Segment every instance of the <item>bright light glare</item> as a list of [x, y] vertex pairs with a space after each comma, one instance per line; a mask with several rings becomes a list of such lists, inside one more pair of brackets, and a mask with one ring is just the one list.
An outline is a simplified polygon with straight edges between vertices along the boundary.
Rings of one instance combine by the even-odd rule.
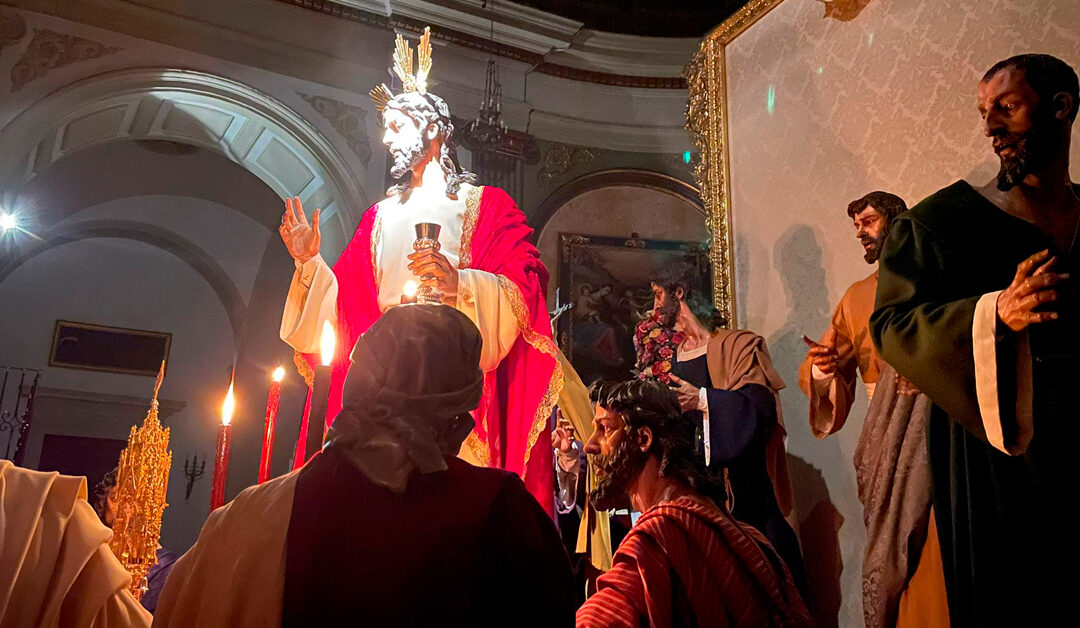
[[413, 280], [407, 280], [403, 286], [403, 293], [406, 297], [411, 298], [416, 296], [419, 288], [419, 284]]
[[17, 220], [15, 214], [5, 213], [0, 213], [0, 231], [8, 231], [17, 227]]
[[324, 321], [321, 339], [321, 360], [323, 365], [327, 366], [331, 365], [334, 356], [336, 340], [335, 333], [333, 327], [328, 321]]
[[272, 380], [275, 382], [281, 382], [285, 374], [284, 367], [279, 366], [272, 372]]

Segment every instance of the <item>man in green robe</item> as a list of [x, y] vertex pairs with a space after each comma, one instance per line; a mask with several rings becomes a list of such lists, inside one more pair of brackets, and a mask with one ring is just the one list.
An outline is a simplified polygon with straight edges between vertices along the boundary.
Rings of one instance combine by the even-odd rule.
[[1075, 459], [1080, 433], [1080, 298], [1069, 272], [1080, 265], [1080, 245], [1076, 244], [1080, 202], [1069, 176], [1069, 154], [1072, 126], [1080, 99], [1076, 74], [1066, 63], [1047, 55], [1020, 55], [995, 64], [978, 84], [978, 107], [1002, 167], [997, 178], [979, 189], [960, 181], [930, 196], [896, 221], [882, 254], [876, 308], [869, 326], [882, 357], [934, 401], [928, 436], [933, 495], [953, 628], [1051, 625], [1070, 615], [1080, 567], [1080, 539], [1072, 512], [1078, 492]]

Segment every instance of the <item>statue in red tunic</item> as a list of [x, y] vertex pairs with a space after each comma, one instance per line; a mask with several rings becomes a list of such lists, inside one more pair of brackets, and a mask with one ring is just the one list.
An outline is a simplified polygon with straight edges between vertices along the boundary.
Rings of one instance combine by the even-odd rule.
[[[350, 368], [366, 368], [348, 359], [358, 338], [385, 310], [399, 304], [407, 282], [416, 280], [442, 294], [443, 302], [463, 312], [479, 328], [483, 341], [481, 367], [485, 374], [483, 396], [475, 415], [476, 425], [458, 455], [476, 465], [504, 468], [520, 475], [529, 490], [549, 512], [554, 506], [549, 417], [564, 382], [544, 300], [549, 275], [529, 237], [532, 233], [523, 214], [504, 190], [476, 185], [476, 176], [458, 167], [450, 112], [444, 100], [425, 90], [431, 62], [427, 30], [418, 46], [419, 68], [413, 73], [413, 52], [399, 35], [394, 67], [403, 84], [403, 92], [394, 96], [384, 84], [371, 91], [384, 126], [383, 140], [393, 160], [391, 175], [403, 182], [389, 190], [386, 198], [366, 211], [352, 239], [332, 269], [320, 257], [319, 209], [308, 220], [299, 199], [288, 199], [279, 233], [297, 265], [282, 319], [281, 336], [313, 365], [323, 322], [331, 322], [338, 336], [327, 418], [331, 421], [340, 409], [343, 382]], [[422, 222], [439, 224], [438, 247], [414, 251], [415, 227]], [[297, 450], [297, 464], [302, 465], [308, 422], [305, 416]]]

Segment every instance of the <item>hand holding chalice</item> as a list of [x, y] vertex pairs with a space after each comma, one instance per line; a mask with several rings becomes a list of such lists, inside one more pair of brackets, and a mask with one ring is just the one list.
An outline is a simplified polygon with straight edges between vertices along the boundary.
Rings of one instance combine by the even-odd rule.
[[413, 244], [414, 252], [407, 257], [410, 261], [408, 268], [418, 279], [421, 284], [416, 296], [417, 303], [442, 303], [447, 296], [455, 297], [458, 287], [458, 271], [440, 251], [439, 234], [441, 229], [440, 225], [432, 223], [420, 223], [415, 226], [417, 237]]

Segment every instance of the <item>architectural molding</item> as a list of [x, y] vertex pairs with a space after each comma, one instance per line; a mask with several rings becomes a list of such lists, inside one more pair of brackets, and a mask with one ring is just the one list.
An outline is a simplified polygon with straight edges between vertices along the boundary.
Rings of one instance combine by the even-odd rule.
[[87, 239], [102, 238], [113, 238], [137, 241], [156, 247], [173, 255], [193, 268], [204, 280], [216, 294], [227, 314], [234, 337], [234, 342], [238, 343], [242, 337], [243, 324], [247, 308], [239, 290], [225, 269], [207, 252], [191, 241], [175, 233], [147, 223], [125, 220], [95, 220], [61, 224], [41, 234], [42, 239], [18, 248], [0, 267], [0, 284], [25, 263], [39, 255], [59, 246]]
[[537, 174], [536, 181], [540, 189], [546, 189], [552, 181], [576, 166], [593, 161], [596, 157], [596, 151], [588, 147], [571, 145], [556, 142], [551, 143], [542, 160], [540, 170]]
[[51, 70], [71, 65], [83, 61], [97, 58], [121, 51], [120, 47], [110, 46], [88, 39], [47, 29], [34, 28], [34, 35], [20, 58], [11, 69], [11, 92], [17, 92], [27, 84], [46, 75]]
[[576, 178], [560, 186], [542, 201], [530, 218], [530, 223], [539, 237], [550, 218], [569, 201], [587, 192], [598, 189], [620, 186], [641, 187], [666, 193], [681, 199], [695, 208], [704, 216], [705, 210], [697, 188], [689, 183], [666, 174], [640, 169], [620, 168], [589, 173]]
[[367, 111], [360, 106], [325, 97], [297, 92], [300, 97], [329, 122], [334, 129], [344, 138], [347, 144], [357, 156], [366, 168], [369, 164], [372, 156], [372, 149], [365, 125]]
[[[63, 388], [39, 387], [36, 393], [37, 397], [66, 401], [74, 401], [82, 403], [91, 403], [112, 406], [131, 406], [141, 408], [144, 412], [150, 407], [150, 398], [94, 392]], [[165, 399], [159, 397], [159, 419], [166, 419], [184, 409], [187, 405], [187, 401]]]
[[117, 140], [170, 140], [199, 146], [225, 156], [254, 174], [281, 197], [297, 196], [310, 205], [322, 207], [327, 218], [339, 211], [346, 211], [347, 223], [356, 223], [370, 200], [336, 148], [301, 116], [272, 97], [241, 83], [207, 73], [164, 68], [142, 68], [105, 73], [75, 82], [28, 107], [0, 132], [0, 143], [11, 156], [0, 164], [0, 201], [16, 207], [21, 186], [48, 169], [55, 161], [86, 147]]
[[27, 29], [25, 20], [18, 13], [0, 7], [0, 53], [2, 53], [4, 48], [13, 45], [18, 42], [26, 35]]

